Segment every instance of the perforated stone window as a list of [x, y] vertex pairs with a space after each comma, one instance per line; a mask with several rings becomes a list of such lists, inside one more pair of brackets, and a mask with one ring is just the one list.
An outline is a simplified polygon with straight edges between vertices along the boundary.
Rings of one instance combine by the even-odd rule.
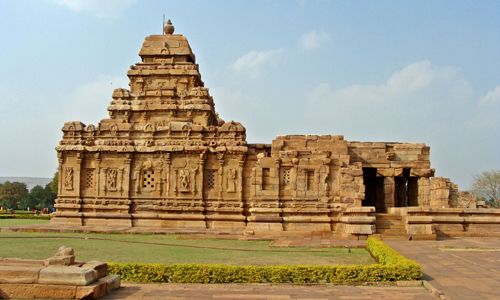
[[143, 188], [148, 189], [154, 189], [155, 182], [154, 181], [154, 171], [144, 171], [143, 176]]
[[86, 169], [85, 172], [85, 188], [94, 188], [94, 169]]
[[217, 170], [208, 170], [207, 173], [207, 188], [211, 190], [214, 189], [215, 189], [217, 176]]
[[289, 168], [283, 168], [282, 171], [282, 184], [285, 186], [290, 186], [291, 184], [291, 169]]

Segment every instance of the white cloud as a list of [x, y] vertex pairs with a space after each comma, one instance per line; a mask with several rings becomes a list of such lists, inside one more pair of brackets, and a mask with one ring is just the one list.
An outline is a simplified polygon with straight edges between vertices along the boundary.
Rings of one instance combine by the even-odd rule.
[[50, 0], [54, 3], [68, 8], [74, 11], [81, 12], [88, 12], [93, 14], [98, 17], [104, 18], [109, 17], [116, 17], [120, 15], [123, 10], [136, 3], [138, 0]]
[[328, 33], [324, 32], [320, 32], [318, 33], [314, 30], [311, 31], [302, 35], [299, 41], [299, 47], [303, 49], [304, 50], [314, 50], [319, 48], [326, 42], [330, 40], [330, 36]]
[[323, 118], [327, 122], [336, 127], [346, 122], [352, 125], [353, 132], [362, 132], [363, 137], [379, 140], [384, 138], [414, 136], [414, 132], [420, 132], [421, 136], [428, 134], [427, 130], [443, 131], [446, 126], [454, 126], [469, 117], [461, 111], [468, 111], [476, 106], [473, 96], [473, 92], [468, 82], [464, 80], [459, 69], [452, 67], [441, 67], [433, 65], [428, 61], [422, 61], [410, 65], [400, 71], [393, 74], [383, 85], [355, 85], [332, 91], [328, 83], [322, 83], [306, 95], [309, 107], [308, 116], [313, 119]]
[[393, 74], [384, 85], [355, 85], [340, 89], [335, 91], [331, 91], [327, 83], [321, 84], [307, 96], [310, 103], [320, 103], [327, 105], [335, 103], [335, 105], [348, 106], [367, 105], [371, 106], [386, 105], [390, 105], [394, 107], [405, 105], [409, 108], [423, 108], [424, 104], [426, 108], [451, 104], [462, 104], [464, 99], [469, 99], [473, 93], [469, 83], [462, 78], [459, 68], [450, 67], [438, 67], [433, 65], [428, 61], [421, 62], [413, 63], [402, 70]]
[[65, 114], [65, 122], [72, 121], [81, 121], [87, 125], [92, 124], [96, 125], [103, 118], [109, 117], [106, 114], [108, 105], [112, 99], [112, 94], [115, 88], [124, 88], [128, 89], [128, 81], [126, 77], [120, 76], [115, 76], [101, 75], [94, 81], [76, 87], [74, 94], [70, 97], [71, 104], [69, 105]]
[[486, 96], [480, 98], [479, 104], [482, 105], [499, 105], [500, 103], [500, 86], [498, 86], [492, 91], [488, 92]]
[[284, 48], [275, 49], [264, 51], [251, 51], [237, 59], [235, 63], [231, 66], [233, 70], [239, 73], [248, 74], [252, 79], [256, 79], [261, 76], [262, 70], [270, 66], [272, 67], [276, 66], [281, 54], [284, 52]]
[[495, 135], [492, 135], [492, 137], [496, 137], [500, 136], [500, 86], [497, 86], [494, 90], [490, 91], [484, 96], [479, 99], [478, 103], [477, 108], [474, 114], [470, 116], [469, 129], [476, 130], [488, 130], [488, 129], [497, 131]]

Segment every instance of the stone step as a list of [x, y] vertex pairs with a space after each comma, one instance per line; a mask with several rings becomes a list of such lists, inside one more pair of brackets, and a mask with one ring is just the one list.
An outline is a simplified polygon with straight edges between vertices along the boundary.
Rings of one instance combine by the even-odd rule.
[[404, 224], [394, 225], [396, 224], [390, 225], [382, 225], [376, 224], [376, 228], [377, 230], [382, 229], [405, 229], [405, 225]]
[[401, 215], [387, 214], [374, 214], [377, 220], [402, 220], [402, 216]]
[[400, 220], [376, 220], [375, 224], [378, 225], [382, 225], [386, 226], [391, 225], [399, 225], [404, 224], [406, 223]]
[[410, 236], [406, 234], [398, 235], [393, 235], [381, 234], [380, 236], [380, 240], [384, 241], [393, 240], [410, 240]]
[[394, 235], [405, 235], [406, 233], [406, 229], [381, 229], [377, 228], [376, 232], [381, 234]]

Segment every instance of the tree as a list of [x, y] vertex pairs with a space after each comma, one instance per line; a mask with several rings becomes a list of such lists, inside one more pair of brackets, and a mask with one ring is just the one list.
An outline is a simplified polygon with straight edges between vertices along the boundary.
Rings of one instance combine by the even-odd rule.
[[[55, 203], [55, 199], [57, 198], [57, 188], [56, 189], [56, 193], [53, 192], [52, 185], [51, 187], [52, 181], [51, 183], [47, 184], [44, 189], [44, 195], [43, 201], [41, 206], [44, 207], [53, 207]], [[57, 187], [57, 183], [56, 182], [56, 187]], [[57, 182], [57, 178], [56, 176], [56, 180]]]
[[471, 189], [476, 196], [482, 197], [489, 198], [489, 201], [496, 207], [500, 207], [500, 170], [495, 171], [494, 170], [490, 171], [486, 171], [479, 174], [473, 175], [473, 179]]
[[20, 209], [33, 208], [38, 208], [53, 207], [56, 196], [52, 191], [48, 183], [44, 189], [42, 186], [38, 185], [31, 189], [27, 196], [23, 198], [19, 204]]
[[[53, 179], [52, 180], [48, 185], [50, 188], [53, 194], [57, 195], [58, 193], [58, 170], [54, 175]], [[47, 186], [46, 187], [47, 189]]]
[[23, 198], [27, 196], [28, 190], [26, 184], [18, 182], [10, 182], [8, 181], [0, 185], [0, 201], [1, 205], [8, 208], [12, 208], [16, 209]]

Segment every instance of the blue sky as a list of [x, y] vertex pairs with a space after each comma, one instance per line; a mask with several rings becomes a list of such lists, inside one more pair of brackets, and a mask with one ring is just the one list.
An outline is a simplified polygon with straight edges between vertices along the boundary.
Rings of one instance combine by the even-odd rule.
[[399, 142], [421, 142], [431, 147], [431, 163], [438, 176], [449, 177], [464, 190], [468, 189], [472, 174], [500, 168], [500, 9], [500, 1], [229, 1], [205, 1], [61, 0], [25, 1], [2, 1], [0, 16], [0, 176], [26, 176], [51, 177], [57, 168], [55, 148], [62, 136], [60, 129], [65, 122], [78, 120], [88, 124], [97, 124], [106, 114], [113, 89], [128, 86], [127, 69], [140, 60], [137, 54], [146, 35], [161, 34], [163, 13], [173, 22], [177, 33], [187, 37], [200, 65], [202, 78], [214, 98], [217, 110], [223, 119], [241, 122], [247, 128], [247, 138], [250, 143], [270, 143], [279, 134], [340, 134], [350, 141]]

